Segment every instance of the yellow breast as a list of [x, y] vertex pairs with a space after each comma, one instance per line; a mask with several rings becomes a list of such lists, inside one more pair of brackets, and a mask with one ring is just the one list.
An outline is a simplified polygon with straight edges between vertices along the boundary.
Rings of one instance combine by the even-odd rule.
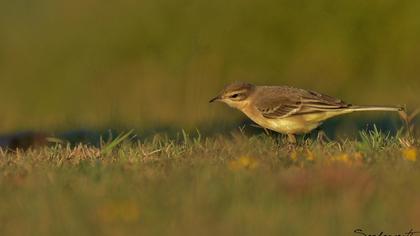
[[281, 133], [286, 134], [294, 134], [307, 133], [318, 127], [324, 120], [329, 118], [341, 114], [336, 112], [326, 112], [310, 114], [292, 116], [283, 118], [273, 119], [269, 119], [264, 117], [257, 111], [253, 109], [245, 109], [241, 111], [243, 111], [249, 118], [262, 127]]
[[318, 127], [321, 123], [319, 122], [305, 121], [300, 117], [289, 117], [287, 118], [275, 119], [270, 119], [272, 120], [267, 119], [264, 123], [267, 124], [267, 128], [275, 131], [280, 133], [291, 134], [307, 133]]

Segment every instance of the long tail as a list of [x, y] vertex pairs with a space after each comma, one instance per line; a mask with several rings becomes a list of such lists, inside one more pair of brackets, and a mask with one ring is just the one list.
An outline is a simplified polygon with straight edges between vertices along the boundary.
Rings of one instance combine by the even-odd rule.
[[404, 111], [404, 107], [400, 106], [352, 106], [351, 105], [350, 110], [355, 111], [393, 111], [397, 112], [400, 111]]

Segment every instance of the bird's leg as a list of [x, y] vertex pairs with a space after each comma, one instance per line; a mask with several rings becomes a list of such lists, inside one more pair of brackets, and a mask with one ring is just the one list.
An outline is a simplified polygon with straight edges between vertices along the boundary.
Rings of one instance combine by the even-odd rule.
[[289, 143], [293, 144], [297, 144], [297, 142], [296, 138], [294, 134], [286, 134], [288, 135], [287, 139]]
[[331, 142], [331, 140], [326, 134], [323, 130], [318, 130], [317, 139], [321, 144], [326, 144], [327, 142]]
[[288, 142], [287, 146], [289, 151], [290, 151], [296, 148], [297, 142], [296, 138], [294, 134], [287, 134], [287, 144]]

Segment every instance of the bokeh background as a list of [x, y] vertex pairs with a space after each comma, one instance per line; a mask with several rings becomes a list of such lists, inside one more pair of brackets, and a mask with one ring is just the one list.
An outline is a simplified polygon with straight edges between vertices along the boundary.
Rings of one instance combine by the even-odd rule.
[[339, 97], [354, 104], [406, 104], [413, 109], [419, 105], [420, 77], [420, 2], [402, 0], [344, 1], [322, 0], [265, 0], [261, 1], [243, 0], [176, 0], [112, 0], [108, 1], [90, 0], [17, 0], [0, 2], [0, 134], [24, 130], [43, 130], [100, 129], [119, 126], [138, 128], [165, 126], [189, 129], [222, 122], [233, 123], [245, 117], [221, 105], [210, 105], [206, 102], [227, 83], [233, 81], [246, 81], [258, 84], [285, 84], [308, 88]]

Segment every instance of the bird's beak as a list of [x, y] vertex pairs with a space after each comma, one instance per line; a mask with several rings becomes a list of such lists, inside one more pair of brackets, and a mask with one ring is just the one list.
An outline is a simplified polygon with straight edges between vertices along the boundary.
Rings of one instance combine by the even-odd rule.
[[220, 95], [218, 96], [217, 96], [210, 100], [209, 103], [211, 103], [217, 101], [221, 99]]

